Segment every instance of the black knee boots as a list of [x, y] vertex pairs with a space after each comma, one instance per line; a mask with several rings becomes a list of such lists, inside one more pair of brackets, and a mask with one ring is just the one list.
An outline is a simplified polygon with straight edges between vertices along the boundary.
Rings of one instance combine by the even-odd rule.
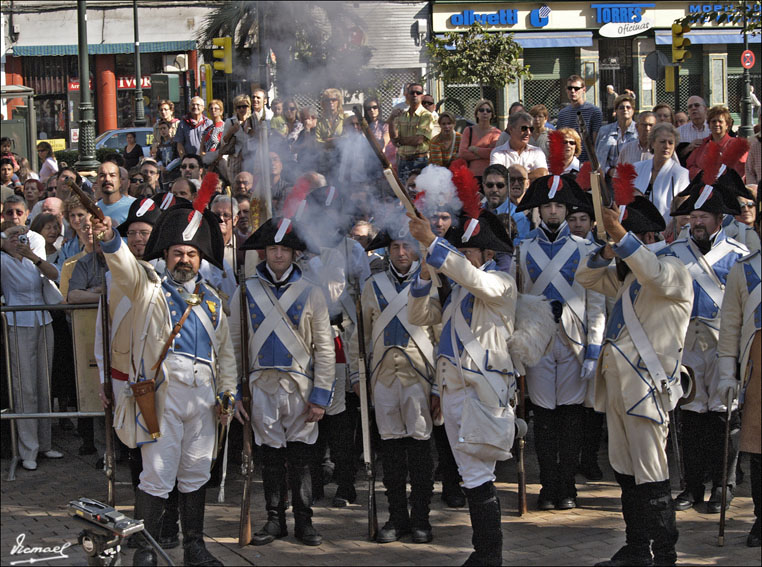
[[556, 419], [557, 411], [535, 406], [534, 411], [534, 434], [535, 448], [539, 467], [541, 488], [536, 507], [540, 510], [549, 510], [554, 509], [559, 497], [557, 484], [558, 466], [558, 436]]
[[411, 508], [410, 513], [413, 543], [427, 543], [433, 540], [432, 529], [429, 521], [430, 505], [433, 489], [433, 462], [429, 440], [416, 440], [412, 438], [404, 439], [406, 447], [408, 468], [411, 487], [410, 504]]
[[488, 482], [472, 489], [465, 489], [468, 502], [472, 528], [472, 543], [474, 551], [463, 565], [497, 566], [502, 565], [502, 538], [500, 502], [493, 482]]
[[179, 511], [183, 536], [184, 564], [190, 566], [222, 567], [222, 563], [218, 560], [206, 549], [203, 538], [205, 499], [205, 489], [201, 488], [193, 492], [179, 494]]
[[675, 548], [679, 535], [676, 523], [676, 518], [674, 504], [672, 500], [669, 479], [664, 481], [641, 484], [636, 487], [640, 502], [644, 504], [646, 521], [649, 537], [652, 541], [652, 548], [654, 560], [654, 565], [669, 566], [676, 564], [677, 556]]
[[[158, 541], [161, 530], [162, 523], [166, 500], [157, 496], [153, 496], [137, 488], [135, 489], [135, 518], [144, 520], [144, 530], [149, 533], [153, 539]], [[138, 567], [147, 566], [153, 566], [157, 564], [157, 554], [147, 540], [141, 537], [137, 541], [137, 549], [133, 557], [133, 564]]]
[[267, 521], [264, 526], [252, 535], [251, 544], [257, 546], [271, 543], [274, 539], [285, 537], [287, 533], [285, 510], [286, 495], [283, 489], [286, 472], [286, 449], [281, 448], [277, 449], [264, 445], [261, 447], [263, 466], [262, 471], [263, 487], [267, 517]]
[[288, 476], [292, 494], [292, 503], [295, 521], [295, 537], [306, 545], [315, 546], [322, 544], [322, 538], [312, 525], [312, 491], [310, 471], [310, 464], [313, 458], [313, 446], [299, 442], [289, 442], [286, 448], [286, 453], [288, 464]]
[[398, 540], [411, 532], [410, 519], [407, 506], [406, 485], [408, 470], [408, 464], [405, 443], [406, 439], [390, 439], [380, 441], [383, 466], [383, 480], [389, 507], [389, 519], [383, 527], [378, 532], [376, 542], [381, 543], [389, 543]]
[[752, 493], [752, 497], [754, 505], [754, 509], [755, 521], [747, 538], [747, 547], [760, 547], [760, 537], [761, 533], [760, 518], [760, 505], [762, 477], [762, 456], [758, 453], [749, 453], [750, 473]]

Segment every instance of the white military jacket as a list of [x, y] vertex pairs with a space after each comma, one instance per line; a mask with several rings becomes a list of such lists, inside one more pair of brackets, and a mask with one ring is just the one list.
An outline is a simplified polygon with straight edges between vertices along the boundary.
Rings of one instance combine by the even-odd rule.
[[[669, 256], [657, 256], [637, 239], [631, 232], [613, 247], [620, 259], [632, 270], [623, 281], [618, 280], [616, 267], [596, 253], [591, 254], [578, 270], [577, 279], [581, 285], [617, 299], [608, 318], [603, 349], [610, 348], [624, 360], [623, 371], [614, 383], [605, 383], [600, 361], [596, 371], [595, 406], [596, 411], [606, 411], [607, 387], [620, 389], [627, 415], [650, 419], [658, 423], [664, 423], [666, 411], [673, 410], [682, 394], [680, 374], [683, 345], [693, 303], [693, 290], [691, 277], [686, 267], [676, 258]], [[666, 375], [666, 388], [653, 379], [641, 356], [629, 330], [625, 313], [625, 299], [633, 306], [634, 313], [651, 344]]]
[[[760, 265], [761, 253], [757, 251], [742, 258], [732, 267], [728, 276], [722, 308], [718, 348], [718, 354], [720, 361], [720, 378], [736, 378], [736, 362], [740, 362], [740, 379], [745, 380], [749, 374], [749, 365], [750, 349], [754, 334], [762, 328], [762, 311], [760, 300], [762, 285], [760, 285]], [[730, 362], [725, 361], [729, 358]]]
[[[304, 400], [326, 408], [330, 403], [335, 382], [334, 362], [335, 356], [333, 336], [324, 295], [320, 288], [302, 276], [301, 269], [293, 263], [285, 282], [276, 287], [263, 261], [257, 266], [254, 276], [246, 279], [246, 299], [249, 312], [245, 318], [249, 327], [248, 334], [249, 369], [243, 372], [241, 355], [235, 358], [240, 375], [253, 381], [266, 392], [274, 394], [281, 384], [289, 393], [297, 388]], [[231, 300], [231, 338], [237, 353], [242, 350], [240, 285]]]
[[[513, 397], [516, 383], [512, 361], [507, 348], [507, 340], [513, 332], [517, 297], [517, 288], [513, 277], [497, 270], [494, 260], [476, 269], [465, 256], [443, 238], [436, 238], [429, 248], [426, 262], [455, 283], [443, 307], [431, 290], [431, 282], [418, 279], [411, 285], [408, 306], [408, 319], [412, 324], [422, 326], [443, 325], [436, 353], [437, 365], [436, 372], [438, 389], [444, 384], [451, 389], [461, 388], [464, 382], [475, 389], [483, 402], [494, 407], [497, 401], [505, 407]], [[459, 363], [464, 371], [457, 376], [445, 376], [448, 365], [442, 364], [445, 358], [456, 367]], [[495, 400], [495, 389], [489, 385], [500, 383], [499, 400]], [[469, 354], [469, 350], [476, 355], [476, 360]], [[468, 349], [464, 343], [471, 343]]]
[[[433, 327], [412, 325], [408, 319], [407, 304], [410, 284], [418, 275], [418, 269], [411, 269], [402, 282], [392, 273], [391, 268], [375, 274], [369, 278], [364, 287], [361, 300], [364, 331], [365, 350], [368, 357], [371, 379], [375, 383], [376, 379], [388, 386], [396, 379], [407, 385], [420, 381], [429, 388], [433, 386], [435, 391], [434, 376], [435, 331]], [[359, 380], [359, 336], [356, 328], [349, 345], [350, 380], [353, 384]]]
[[519, 245], [519, 260], [524, 288], [521, 292], [536, 295], [542, 295], [552, 301], [561, 301], [563, 308], [559, 327], [569, 346], [575, 353], [580, 363], [585, 359], [597, 359], [600, 353], [605, 326], [605, 301], [602, 295], [587, 290], [574, 279], [579, 266], [594, 248], [592, 241], [572, 235], [565, 220], [552, 243], [541, 228], [534, 229]]
[[[167, 294], [158, 275], [150, 264], [137, 260], [118, 235], [110, 241], [101, 243], [112, 277], [110, 293], [110, 303], [119, 306], [124, 295], [131, 303], [133, 323], [129, 340], [130, 354], [129, 381], [133, 382], [155, 376], [152, 368], [159, 359], [163, 348], [171, 332], [176, 315], [171, 313]], [[227, 391], [236, 392], [236, 371], [227, 318], [221, 307], [221, 300], [210, 286], [203, 285], [206, 305], [205, 312], [212, 315], [208, 321], [213, 327], [214, 336], [206, 347], [206, 353], [198, 352], [194, 363], [209, 364], [211, 372], [215, 396]], [[117, 397], [114, 418], [114, 427], [121, 440], [131, 447], [153, 441], [136, 406], [134, 399], [125, 389], [124, 394]], [[156, 412], [161, 428], [167, 389], [167, 360], [160, 367], [155, 388]], [[192, 356], [183, 352], [183, 329], [173, 343], [172, 350], [182, 356]], [[120, 342], [113, 347], [119, 351], [124, 350], [127, 344]], [[119, 356], [117, 361], [123, 361], [125, 357]], [[207, 336], [199, 331], [196, 336]], [[120, 333], [120, 341], [126, 337]]]

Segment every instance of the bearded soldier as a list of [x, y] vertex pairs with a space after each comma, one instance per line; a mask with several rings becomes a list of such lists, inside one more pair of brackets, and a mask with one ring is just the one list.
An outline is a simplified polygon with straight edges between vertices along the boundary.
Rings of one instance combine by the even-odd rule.
[[[493, 259], [495, 251], [512, 252], [512, 244], [500, 221], [488, 211], [480, 211], [478, 202], [459, 194], [465, 209], [457, 228], [451, 228], [444, 238], [434, 236], [428, 220], [410, 216], [410, 232], [427, 250], [426, 263], [454, 282], [450, 293], [443, 306], [433, 293], [427, 267], [409, 288], [408, 321], [419, 326], [444, 324], [436, 354], [436, 376], [445, 426], [461, 476], [469, 505], [474, 550], [466, 565], [502, 565], [502, 538], [500, 504], [494, 484], [496, 459], [508, 457], [515, 433], [512, 401], [516, 382], [506, 341], [513, 331], [517, 292], [513, 277], [497, 270]], [[479, 432], [467, 429], [475, 424], [462, 418], [465, 408], [480, 408], [500, 420], [498, 437], [476, 439]], [[458, 178], [469, 175], [459, 167]], [[464, 192], [476, 194], [475, 188]]]
[[[433, 386], [433, 328], [410, 325], [407, 315], [408, 288], [418, 274], [420, 263], [414, 242], [404, 226], [404, 237], [399, 236], [400, 228], [381, 230], [367, 247], [368, 251], [389, 247], [389, 267], [384, 271], [373, 275], [365, 285], [362, 295], [365, 349], [370, 353], [371, 388], [375, 409], [376, 422], [381, 440], [380, 448], [384, 467], [384, 484], [389, 504], [390, 519], [377, 534], [376, 542], [389, 543], [411, 533], [413, 543], [426, 543], [432, 540], [432, 529], [429, 520], [429, 510], [433, 489], [433, 464], [429, 441], [432, 431], [432, 411], [439, 412], [439, 398]], [[359, 391], [358, 348], [359, 337], [356, 331], [350, 345], [350, 378]], [[408, 473], [411, 485], [411, 511], [409, 516], [406, 489]]]
[[[223, 248], [216, 215], [204, 210], [214, 186], [212, 182], [193, 207], [179, 205], [166, 211], [158, 221], [147, 244], [143, 259], [148, 260], [163, 256], [166, 262], [164, 276], [158, 276], [152, 267], [137, 260], [111, 226], [111, 220], [94, 221], [94, 232], [99, 238], [112, 274], [112, 292], [125, 295], [132, 304], [133, 318], [129, 380], [134, 396], [117, 398], [114, 423], [121, 439], [131, 446], [141, 446], [143, 467], [136, 495], [136, 516], [144, 519], [147, 532], [158, 537], [166, 499], [177, 481], [185, 565], [222, 565], [204, 548], [203, 533], [205, 483], [209, 480], [211, 467], [216, 451], [216, 421], [226, 424], [229, 416], [221, 414], [218, 399], [235, 391], [235, 365], [227, 322], [219, 296], [198, 274], [202, 257], [217, 265]], [[156, 558], [152, 550], [136, 551], [135, 564], [155, 564]]]
[[[762, 368], [761, 351], [762, 307], [760, 303], [761, 289], [760, 251], [755, 251], [739, 260], [730, 270], [723, 300], [718, 348], [720, 381], [716, 390], [720, 399], [727, 400], [728, 392], [738, 392], [740, 386], [742, 394], [738, 399], [743, 401], [740, 441], [740, 451], [749, 453], [755, 521], [747, 538], [747, 546], [760, 547], [760, 492], [762, 477], [760, 453], [762, 453], [760, 425], [761, 386], [760, 373]], [[761, 222], [758, 215], [757, 223]]]
[[[264, 250], [266, 259], [257, 265], [254, 275], [246, 279], [245, 287], [236, 291], [231, 302], [231, 333], [236, 350], [248, 347], [250, 368], [241, 369], [242, 379], [249, 380], [252, 406], [244, 409], [240, 401], [236, 406], [243, 416], [249, 412], [256, 444], [262, 448], [262, 471], [267, 523], [252, 536], [251, 545], [264, 545], [287, 535], [285, 511], [286, 488], [282, 480], [288, 475], [295, 521], [295, 535], [304, 545], [316, 546], [322, 544], [322, 538], [312, 525], [312, 484], [310, 476], [310, 464], [318, 434], [317, 423], [324, 415], [334, 388], [334, 346], [327, 307], [321, 290], [303, 277], [295, 256], [306, 247], [293, 228], [286, 229], [291, 219], [269, 219], [241, 246], [245, 250]], [[242, 345], [240, 293], [245, 293], [248, 312], [244, 318], [249, 328], [249, 345]]]
[[[726, 400], [720, 397], [717, 387], [720, 378], [717, 355], [720, 324], [720, 312], [728, 273], [737, 260], [748, 253], [748, 248], [726, 236], [722, 227], [723, 213], [733, 214], [738, 212], [727, 207], [728, 201], [723, 196], [723, 187], [718, 183], [712, 184], [708, 167], [702, 174], [706, 184], [698, 176], [692, 184], [689, 198], [676, 210], [675, 215], [690, 215], [690, 230], [688, 238], [675, 240], [663, 253], [676, 257], [688, 268], [693, 280], [694, 304], [685, 343], [684, 363], [694, 371], [696, 385], [695, 399], [681, 407], [683, 448], [686, 489], [674, 499], [677, 510], [685, 510], [704, 501], [705, 476], [711, 476], [712, 492], [706, 508], [708, 513], [718, 513], [721, 509], [725, 421], [727, 417]], [[731, 438], [727, 466], [728, 503], [732, 500], [738, 451], [737, 440], [740, 422], [735, 406], [731, 415]]]
[[[681, 355], [693, 299], [690, 273], [678, 259], [667, 256], [658, 256], [643, 243], [648, 233], [664, 231], [664, 219], [652, 203], [643, 197], [637, 197], [626, 209], [622, 223], [618, 221], [618, 213], [610, 209], [603, 209], [604, 226], [615, 244], [607, 245], [588, 257], [577, 271], [576, 280], [584, 286], [617, 299], [607, 321], [602, 352], [596, 371], [595, 410], [606, 412], [610, 462], [622, 491], [621, 500], [626, 529], [626, 544], [611, 559], [598, 565], [673, 565], [677, 557], [675, 549], [678, 533], [671, 496], [666, 448], [669, 421], [668, 414], [676, 405], [683, 392], [681, 381]], [[608, 265], [615, 256], [617, 267]]]
[[585, 290], [574, 278], [579, 265], [593, 248], [591, 241], [572, 235], [565, 219], [570, 207], [583, 207], [587, 205], [585, 195], [573, 179], [559, 175], [548, 175], [535, 180], [518, 207], [519, 211], [539, 207], [541, 224], [520, 243], [519, 264], [526, 293], [544, 296], [551, 301], [558, 326], [550, 348], [538, 364], [527, 369], [527, 386], [534, 413], [535, 446], [540, 468], [541, 489], [537, 505], [540, 510], [576, 508], [575, 474], [582, 437], [585, 413], [584, 404], [588, 383], [592, 380], [600, 351], [605, 323], [605, 303], [602, 295]]

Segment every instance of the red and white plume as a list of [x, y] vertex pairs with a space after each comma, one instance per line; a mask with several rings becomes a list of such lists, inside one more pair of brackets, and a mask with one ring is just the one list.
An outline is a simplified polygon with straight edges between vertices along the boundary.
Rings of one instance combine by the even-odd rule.
[[479, 217], [481, 210], [481, 200], [479, 196], [479, 183], [463, 159], [457, 159], [451, 163], [450, 168], [452, 172], [452, 179], [457, 191], [458, 197], [462, 204], [462, 212], [468, 219], [463, 227], [464, 231], [462, 239], [464, 243], [479, 232]]
[[193, 209], [189, 215], [188, 220], [188, 225], [183, 232], [182, 235], [184, 241], [189, 241], [193, 239], [203, 219], [203, 214], [216, 190], [218, 184], [219, 178], [216, 173], [211, 172], [204, 175], [201, 187], [196, 197], [193, 202]]
[[699, 196], [694, 205], [696, 209], [700, 208], [712, 195], [713, 187], [720, 173], [721, 161], [721, 149], [719, 145], [713, 141], [710, 141], [705, 152], [700, 161], [699, 166], [702, 171], [702, 180], [704, 185]]
[[278, 229], [274, 238], [275, 243], [280, 242], [287, 233], [291, 231], [292, 227], [292, 219], [299, 221], [306, 207], [306, 198], [310, 190], [310, 181], [305, 177], [300, 177], [284, 201], [283, 216], [280, 220], [278, 225]]
[[592, 167], [590, 162], [586, 160], [581, 166], [576, 178], [577, 183], [583, 190], [588, 191], [591, 189], [591, 175]]
[[635, 197], [635, 192], [634, 182], [637, 176], [634, 166], [630, 163], [621, 163], [616, 166], [616, 176], [613, 181], [614, 191], [614, 199], [619, 208], [620, 213], [619, 219], [620, 223], [624, 217], [626, 206], [632, 203]]
[[722, 152], [721, 165], [718, 173], [718, 177], [723, 175], [727, 168], [733, 168], [749, 150], [749, 143], [746, 138], [736, 137], [731, 140]]
[[564, 186], [560, 177], [563, 172], [565, 167], [564, 150], [564, 134], [556, 130], [549, 132], [549, 156], [548, 163], [551, 176], [547, 182], [549, 191], [548, 198], [552, 199], [555, 195], [557, 191]]

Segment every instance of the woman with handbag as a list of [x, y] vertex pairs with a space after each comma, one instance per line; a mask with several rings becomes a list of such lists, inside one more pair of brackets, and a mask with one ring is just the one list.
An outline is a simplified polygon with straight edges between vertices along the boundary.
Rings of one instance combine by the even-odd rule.
[[[53, 342], [52, 319], [48, 311], [30, 311], [12, 314], [8, 317], [9, 345], [13, 391], [13, 408], [18, 413], [50, 412], [50, 377], [53, 359]], [[33, 253], [26, 238], [27, 228], [7, 221], [0, 224], [0, 264], [2, 293], [8, 305], [36, 305], [60, 303], [62, 296], [52, 281], [59, 277], [56, 267]], [[51, 449], [51, 420], [21, 419], [17, 421], [18, 449], [23, 469], [36, 470], [38, 454], [48, 458], [61, 458], [63, 454]]]

